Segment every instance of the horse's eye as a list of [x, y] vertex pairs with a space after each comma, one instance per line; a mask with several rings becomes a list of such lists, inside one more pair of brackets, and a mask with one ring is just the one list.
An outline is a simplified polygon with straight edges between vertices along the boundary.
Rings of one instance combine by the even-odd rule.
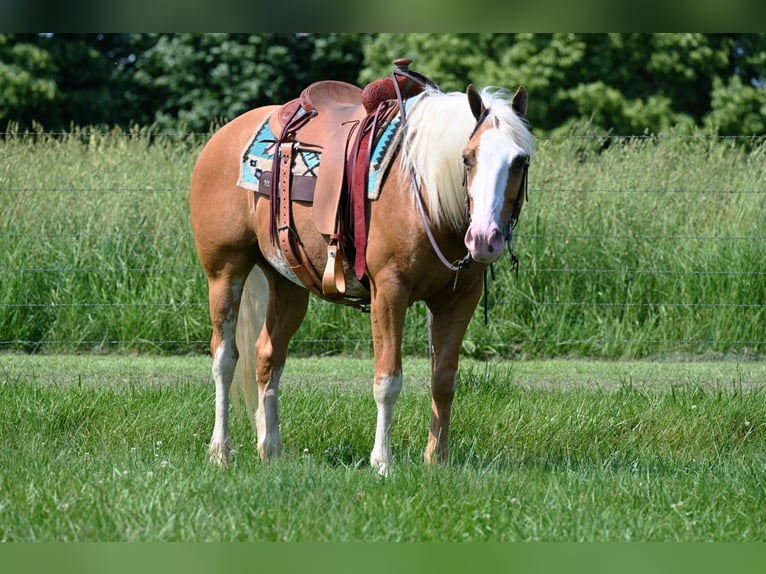
[[511, 169], [515, 171], [520, 171], [527, 168], [530, 162], [530, 157], [526, 154], [520, 154], [514, 158], [512, 162]]
[[472, 167], [472, 159], [467, 155], [463, 155], [462, 158], [463, 164], [466, 169], [471, 169]]

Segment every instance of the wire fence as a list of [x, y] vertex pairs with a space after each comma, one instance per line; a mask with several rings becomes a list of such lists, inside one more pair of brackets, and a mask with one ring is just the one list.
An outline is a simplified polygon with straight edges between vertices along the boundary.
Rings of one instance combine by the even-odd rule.
[[[707, 277], [726, 277], [758, 282], [764, 281], [766, 267], [743, 269], [676, 268], [670, 267], [522, 266], [518, 270], [519, 276], [547, 274], [553, 277], [593, 275]], [[533, 300], [495, 301], [495, 306], [512, 305], [516, 307], [621, 308], [647, 308], [728, 309], [744, 312], [754, 311], [766, 317], [766, 301], [757, 300], [746, 302], [720, 301], [676, 300], [673, 293], [665, 293], [652, 300], [637, 301], [559, 300]], [[544, 233], [520, 232], [517, 238], [522, 241], [547, 241], [576, 240], [603, 242], [632, 240], [642, 242], [716, 242], [757, 244], [766, 242], [766, 235], [762, 226], [747, 234], [655, 234], [597, 234], [548, 231]], [[0, 309], [13, 309], [22, 314], [43, 309], [86, 309], [92, 312], [101, 309], [132, 308], [150, 310], [169, 310], [192, 309], [202, 317], [206, 316], [208, 303], [205, 299], [178, 301], [147, 300], [130, 302], [77, 300], [38, 302], [0, 297]], [[32, 339], [15, 338], [7, 333], [0, 333], [0, 351], [32, 345], [36, 348], [61, 346], [90, 348], [94, 346], [115, 348], [130, 344], [143, 344], [150, 348], [171, 346], [181, 349], [198, 350], [208, 344], [205, 338], [158, 338], [140, 341], [106, 337], [100, 340], [79, 340], [53, 337]], [[745, 197], [766, 196], [766, 188], [735, 189], [722, 186], [711, 189], [657, 186], [653, 187], [593, 188], [556, 186], [536, 188], [530, 183], [529, 194], [607, 194], [618, 197], [661, 194], [694, 194], [705, 197], [741, 196]], [[160, 231], [80, 230], [34, 231], [6, 231], [0, 222], [0, 239], [48, 240], [55, 239], [103, 241], [113, 239], [167, 239], [191, 244], [193, 233], [164, 233]], [[110, 186], [49, 186], [5, 185], [0, 192], [39, 195], [44, 202], [47, 195], [74, 194], [120, 194], [151, 195], [188, 193], [187, 187], [165, 186], [152, 187]], [[115, 275], [115, 265], [100, 266], [46, 265], [31, 261], [2, 262], [0, 257], [0, 277], [8, 278], [14, 276], [87, 274], [93, 277]], [[675, 347], [687, 345], [705, 346], [721, 342], [711, 338], [678, 338], [636, 339], [616, 336], [612, 338], [537, 338], [532, 341], [564, 346], [581, 343], [630, 345], [638, 342]], [[151, 265], [143, 266], [124, 264], [116, 271], [125, 274], [170, 274], [196, 280], [202, 277], [200, 268], [196, 266]], [[762, 336], [743, 339], [736, 338], [726, 341], [733, 346], [763, 348], [766, 343], [766, 324]], [[709, 138], [713, 136], [579, 136], [585, 138], [655, 139], [660, 138]], [[371, 346], [370, 338], [340, 337], [332, 341]], [[299, 338], [294, 342], [306, 346], [327, 344], [329, 339]], [[761, 142], [763, 137], [714, 136], [719, 139], [742, 139]], [[480, 342], [490, 345], [509, 342], [488, 339]], [[68, 134], [46, 133], [47, 137], [64, 137]], [[14, 137], [19, 134], [0, 133], [0, 137]], [[175, 138], [184, 134], [166, 134]], [[199, 138], [207, 134], [190, 134]], [[330, 304], [317, 300], [315, 304]]]

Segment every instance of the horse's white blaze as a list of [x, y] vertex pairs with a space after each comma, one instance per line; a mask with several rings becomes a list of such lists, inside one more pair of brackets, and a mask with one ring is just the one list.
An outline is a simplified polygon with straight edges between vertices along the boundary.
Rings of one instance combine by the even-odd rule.
[[465, 242], [473, 258], [482, 262], [493, 262], [500, 257], [508, 224], [502, 221], [502, 213], [506, 199], [505, 192], [508, 183], [510, 166], [514, 158], [525, 152], [517, 145], [509, 142], [498, 130], [489, 128], [480, 136], [477, 157], [477, 171], [472, 180], [470, 192], [473, 204], [470, 226], [466, 234]]
[[272, 378], [264, 385], [259, 385], [258, 393], [259, 397], [258, 406], [255, 417], [256, 421], [257, 447], [262, 460], [268, 460], [278, 457], [281, 453], [282, 447], [279, 423], [279, 383], [283, 369], [283, 366], [272, 370]]
[[403, 376], [401, 370], [391, 374], [383, 374], [374, 384], [373, 394], [377, 407], [377, 419], [374, 446], [370, 458], [371, 467], [378, 469], [379, 474], [384, 476], [389, 475], [392, 458], [390, 439], [391, 425], [393, 409], [403, 385]]

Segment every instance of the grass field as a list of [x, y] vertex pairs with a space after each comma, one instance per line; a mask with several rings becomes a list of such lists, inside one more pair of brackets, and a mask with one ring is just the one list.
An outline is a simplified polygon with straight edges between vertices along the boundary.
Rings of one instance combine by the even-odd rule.
[[[763, 326], [766, 321], [766, 244], [762, 231], [766, 205], [766, 147], [701, 135], [677, 134], [614, 141], [598, 154], [603, 138], [577, 136], [540, 140], [530, 172], [529, 200], [516, 231], [516, 250], [522, 264], [518, 278], [509, 273], [505, 258], [490, 286], [490, 322], [485, 326], [479, 313], [470, 326], [463, 349], [465, 356], [545, 358], [574, 355], [607, 358], [640, 358], [670, 353], [736, 353], [748, 357], [763, 355], [766, 345]], [[194, 252], [187, 206], [188, 180], [204, 137], [159, 137], [138, 130], [133, 133], [46, 135], [8, 135], [0, 140], [0, 350], [184, 353], [206, 351], [210, 333], [205, 282]], [[292, 344], [292, 353], [370, 353], [369, 318], [352, 310], [313, 300], [308, 317]], [[404, 352], [423, 356], [425, 310], [419, 303], [409, 312]]]
[[253, 434], [244, 416], [233, 416], [234, 466], [225, 472], [207, 465], [206, 448], [212, 427], [213, 391], [209, 376], [209, 360], [203, 357], [36, 356], [0, 354], [0, 541], [548, 541], [609, 540], [758, 541], [766, 539], [766, 365], [762, 362], [525, 361], [463, 362], [453, 419], [451, 465], [427, 470], [421, 463], [429, 409], [427, 361], [413, 358], [405, 363], [405, 387], [393, 418], [394, 475], [387, 480], [377, 477], [367, 464], [374, 428], [374, 403], [370, 392], [372, 365], [369, 359], [338, 357], [292, 359], [285, 370], [282, 397], [283, 460], [266, 466], [257, 460]]

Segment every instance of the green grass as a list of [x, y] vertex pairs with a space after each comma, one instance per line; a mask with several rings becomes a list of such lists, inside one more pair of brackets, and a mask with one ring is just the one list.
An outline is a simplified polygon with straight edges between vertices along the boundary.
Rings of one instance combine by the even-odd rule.
[[[766, 290], [763, 268], [766, 246], [761, 232], [766, 211], [766, 147], [743, 148], [737, 141], [668, 134], [664, 137], [614, 141], [604, 152], [595, 153], [602, 140], [586, 137], [540, 139], [530, 174], [530, 197], [517, 228], [516, 251], [522, 263], [518, 279], [509, 273], [507, 262], [498, 266], [496, 280], [490, 282], [490, 322], [485, 326], [479, 310], [469, 329], [463, 349], [466, 356], [639, 358], [674, 353], [736, 354], [744, 358], [763, 355]], [[204, 139], [159, 137], [140, 132], [95, 135], [37, 136], [11, 135], [0, 140], [0, 270], [0, 350], [182, 353], [206, 351], [210, 333], [205, 281], [196, 259], [188, 216], [187, 195], [189, 176]], [[313, 299], [308, 317], [292, 344], [292, 354], [351, 353], [363, 356], [371, 352], [368, 316]], [[408, 316], [405, 353], [424, 356], [425, 307], [416, 303]]]
[[396, 467], [390, 479], [379, 479], [366, 463], [375, 430], [371, 359], [336, 357], [291, 360], [285, 370], [282, 397], [283, 459], [267, 466], [257, 459], [252, 431], [241, 415], [232, 417], [233, 465], [227, 472], [209, 466], [205, 457], [213, 416], [213, 389], [209, 379], [210, 360], [199, 357], [32, 356], [0, 355], [0, 541], [529, 541], [620, 540], [748, 541], [765, 540], [766, 482], [766, 366], [763, 362], [499, 361], [464, 361], [453, 415], [451, 465], [427, 470], [422, 464], [429, 409], [427, 360], [411, 359], [405, 365], [405, 388], [395, 410], [392, 439]]

